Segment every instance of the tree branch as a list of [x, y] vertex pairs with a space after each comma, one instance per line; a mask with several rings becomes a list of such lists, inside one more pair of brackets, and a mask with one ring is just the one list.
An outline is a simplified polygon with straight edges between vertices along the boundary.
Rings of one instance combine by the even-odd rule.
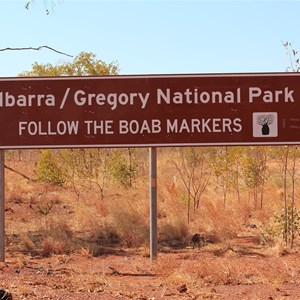
[[32, 181], [37, 181], [33, 179], [18, 171], [10, 167], [5, 164], [4, 163], [4, 168], [5, 168], [21, 176], [27, 180]]
[[33, 50], [38, 51], [44, 48], [48, 49], [55, 52], [69, 57], [73, 57], [74, 56], [61, 51], [59, 51], [51, 47], [47, 46], [40, 46], [38, 47], [23, 47], [15, 48], [9, 47], [0, 49], [0, 51], [14, 51], [29, 50]]

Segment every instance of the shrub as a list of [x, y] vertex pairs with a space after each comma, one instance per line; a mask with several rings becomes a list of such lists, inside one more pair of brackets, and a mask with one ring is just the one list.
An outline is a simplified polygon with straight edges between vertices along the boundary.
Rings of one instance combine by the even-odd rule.
[[46, 257], [51, 255], [54, 254], [62, 254], [70, 252], [67, 250], [69, 250], [66, 244], [62, 241], [55, 240], [51, 238], [47, 237], [49, 238], [44, 239], [41, 244], [41, 254]]
[[136, 178], [137, 174], [137, 168], [138, 166], [135, 160], [133, 160], [133, 151], [135, 150], [129, 149], [128, 150], [128, 159], [126, 159], [125, 154], [121, 152], [117, 151], [114, 152], [111, 157], [111, 160], [109, 168], [111, 176], [119, 183], [125, 187], [131, 187], [133, 184]]
[[275, 223], [274, 227], [272, 227], [270, 231], [273, 236], [281, 236], [284, 241], [285, 241], [286, 245], [290, 245], [292, 249], [293, 245], [296, 235], [299, 235], [300, 223], [300, 217], [299, 212], [296, 207], [292, 206], [289, 206], [285, 209], [283, 209], [281, 214], [275, 214], [274, 217], [274, 223]]
[[121, 203], [116, 201], [112, 205], [110, 213], [112, 220], [112, 226], [116, 231], [116, 235], [121, 238], [122, 243], [129, 247], [142, 245], [148, 242], [149, 236], [149, 226], [147, 223], [147, 218], [144, 217], [145, 212], [143, 208], [140, 203], [131, 199], [127, 200], [124, 199]]
[[52, 220], [49, 224], [48, 229], [45, 230], [43, 234], [44, 239], [40, 242], [41, 251], [42, 255], [47, 256], [54, 254], [67, 254], [71, 252], [74, 248], [73, 233], [72, 229], [63, 221], [56, 220]]
[[188, 226], [186, 222], [181, 218], [177, 217], [173, 217], [173, 219], [169, 221], [162, 225], [159, 233], [160, 239], [161, 240], [166, 242], [179, 241], [184, 241], [188, 235]]
[[38, 162], [37, 169], [37, 180], [41, 182], [50, 183], [59, 185], [63, 185], [65, 181], [63, 174], [57, 163], [53, 154], [54, 153], [49, 150], [44, 150], [41, 157], [40, 161]]

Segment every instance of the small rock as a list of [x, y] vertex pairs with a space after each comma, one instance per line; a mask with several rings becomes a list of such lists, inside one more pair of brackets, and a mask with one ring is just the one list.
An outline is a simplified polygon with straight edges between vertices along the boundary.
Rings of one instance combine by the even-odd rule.
[[186, 284], [184, 284], [182, 285], [177, 287], [177, 289], [180, 293], [184, 293], [187, 292], [187, 288]]

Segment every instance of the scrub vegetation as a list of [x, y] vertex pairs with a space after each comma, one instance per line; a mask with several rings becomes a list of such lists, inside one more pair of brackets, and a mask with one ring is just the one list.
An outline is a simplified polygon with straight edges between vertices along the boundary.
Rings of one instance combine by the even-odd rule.
[[[2, 267], [1, 283], [20, 299], [26, 299], [29, 294], [32, 300], [60, 295], [63, 299], [81, 299], [87, 295], [91, 299], [166, 299], [197, 299], [196, 296], [224, 299], [239, 299], [249, 294], [254, 299], [263, 299], [270, 296], [280, 297], [287, 292], [295, 300], [299, 294], [299, 233], [299, 192], [297, 188], [300, 150], [297, 146], [276, 147], [158, 148], [158, 262], [149, 262], [149, 178], [148, 149], [78, 149], [5, 151], [6, 237], [6, 263]], [[36, 286], [33, 293], [32, 285]]]
[[[224, 241], [237, 236], [247, 227], [254, 229], [258, 239], [270, 246], [281, 238], [287, 247], [293, 248], [297, 243], [299, 233], [298, 196], [297, 184], [298, 178], [297, 168], [300, 151], [297, 146], [271, 147], [260, 147], [237, 147], [169, 148], [159, 149], [158, 168], [158, 201], [159, 241], [165, 245], [189, 246], [193, 234], [199, 233], [205, 241], [209, 236], [215, 241]], [[43, 228], [49, 231], [49, 225], [57, 220], [56, 208], [60, 213], [62, 208], [72, 208], [72, 220], [66, 218], [63, 222], [69, 230], [75, 231], [79, 230], [87, 236], [101, 237], [104, 243], [111, 240], [127, 246], [148, 246], [149, 198], [148, 184], [149, 170], [147, 149], [125, 149], [75, 149], [28, 151], [6, 153], [6, 164], [11, 169], [6, 172], [18, 171], [15, 175], [26, 173], [26, 178], [7, 183], [12, 188], [8, 190], [8, 201], [28, 197], [33, 212], [37, 212], [46, 219], [41, 225], [49, 224]], [[41, 189], [41, 192], [26, 191], [28, 189]], [[77, 229], [76, 224], [83, 224], [88, 223]], [[30, 172], [22, 169], [30, 167]], [[21, 186], [15, 187], [18, 182]], [[33, 178], [31, 182], [27, 178]]]

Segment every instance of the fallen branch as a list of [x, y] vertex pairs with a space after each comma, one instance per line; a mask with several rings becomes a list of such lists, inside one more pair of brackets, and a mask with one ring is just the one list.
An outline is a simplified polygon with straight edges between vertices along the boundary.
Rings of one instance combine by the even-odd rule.
[[73, 57], [73, 55], [68, 54], [64, 52], [60, 51], [48, 46], [40, 46], [38, 47], [12, 47], [14, 48], [10, 47], [0, 49], [0, 51], [16, 51], [29, 50], [33, 50], [38, 51], [44, 48], [48, 49], [55, 52], [69, 57]]
[[30, 181], [36, 181], [36, 180], [31, 178], [20, 172], [4, 164], [4, 168], [5, 168], [21, 176], [27, 180]]
[[117, 271], [115, 268], [109, 266], [109, 270], [110, 269], [113, 271], [109, 273], [107, 273], [107, 275], [114, 276], [124, 276], [141, 277], [155, 277], [156, 275], [157, 274], [145, 273], [125, 273]]

